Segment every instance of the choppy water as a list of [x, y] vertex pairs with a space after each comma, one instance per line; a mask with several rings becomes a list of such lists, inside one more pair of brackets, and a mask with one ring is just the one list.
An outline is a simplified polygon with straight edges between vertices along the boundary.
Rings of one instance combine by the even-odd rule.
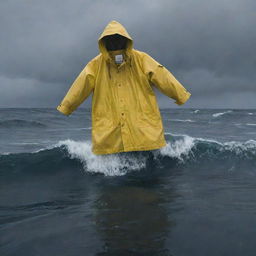
[[256, 110], [235, 110], [229, 109], [217, 110], [167, 109], [161, 110], [165, 128], [165, 135], [168, 145], [160, 150], [123, 153], [112, 155], [98, 156], [92, 155], [90, 138], [91, 128], [90, 110], [81, 109], [69, 117], [62, 116], [54, 109], [0, 109], [0, 255], [129, 255], [255, 255], [256, 229]]

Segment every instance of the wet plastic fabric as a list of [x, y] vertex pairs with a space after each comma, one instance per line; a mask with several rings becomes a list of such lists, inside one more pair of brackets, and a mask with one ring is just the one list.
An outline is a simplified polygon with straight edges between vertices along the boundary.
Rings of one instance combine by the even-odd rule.
[[[178, 105], [185, 103], [191, 95], [172, 74], [166, 68], [144, 52], [133, 49], [133, 40], [122, 25], [115, 21], [111, 21], [105, 28], [98, 41], [100, 54], [94, 58], [88, 63], [75, 80], [66, 95], [57, 109], [65, 115], [70, 115], [92, 92], [92, 110], [91, 114], [92, 122], [92, 151], [96, 154], [107, 154], [120, 152], [133, 151], [151, 150], [160, 148], [166, 145], [162, 121], [155, 94], [152, 87], [155, 86], [164, 94], [175, 100]], [[122, 50], [107, 51], [104, 44], [103, 37], [114, 34], [118, 34], [127, 38], [127, 48]], [[124, 60], [122, 64], [115, 64], [115, 54], [123, 54]]]

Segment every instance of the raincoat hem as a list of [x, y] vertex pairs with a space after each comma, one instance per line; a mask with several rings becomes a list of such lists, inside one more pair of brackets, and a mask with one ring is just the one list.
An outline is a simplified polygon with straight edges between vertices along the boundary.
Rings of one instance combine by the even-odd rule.
[[108, 154], [119, 153], [123, 152], [136, 151], [142, 151], [153, 150], [161, 148], [165, 146], [166, 146], [166, 141], [162, 142], [164, 143], [159, 144], [156, 146], [152, 146], [136, 147], [127, 148], [120, 150], [121, 149], [111, 150], [92, 150], [93, 153], [97, 155]]

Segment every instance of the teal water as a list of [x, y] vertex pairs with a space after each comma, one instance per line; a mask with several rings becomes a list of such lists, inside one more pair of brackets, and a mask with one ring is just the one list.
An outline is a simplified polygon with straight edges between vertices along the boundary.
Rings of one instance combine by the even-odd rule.
[[123, 153], [105, 156], [92, 155], [90, 138], [91, 128], [90, 110], [80, 109], [69, 117], [62, 116], [54, 109], [0, 109], [0, 255], [163, 255], [255, 255], [256, 217], [256, 110], [216, 110], [176, 109], [161, 109], [165, 130], [165, 135], [168, 145], [160, 150]]

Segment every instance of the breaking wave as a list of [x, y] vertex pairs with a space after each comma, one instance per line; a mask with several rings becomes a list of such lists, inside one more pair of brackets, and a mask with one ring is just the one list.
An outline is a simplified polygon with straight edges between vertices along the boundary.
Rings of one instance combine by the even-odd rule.
[[194, 120], [188, 119], [183, 119], [185, 120], [181, 119], [165, 119], [169, 121], [180, 122], [196, 122]]
[[222, 116], [226, 114], [228, 114], [232, 112], [232, 110], [228, 110], [228, 111], [217, 113], [213, 114], [212, 116], [215, 118]]
[[82, 141], [64, 140], [51, 147], [28, 153], [8, 154], [4, 154], [0, 155], [0, 175], [3, 175], [3, 172], [14, 172], [17, 174], [21, 172], [46, 172], [69, 170], [79, 169], [86, 173], [101, 173], [107, 176], [119, 176], [133, 171], [146, 169], [151, 166], [154, 165], [160, 168], [174, 166], [188, 166], [198, 164], [220, 164], [224, 162], [237, 163], [237, 164], [246, 163], [250, 164], [254, 166], [256, 161], [256, 140], [251, 140], [244, 142], [237, 142], [233, 141], [229, 142], [221, 143], [217, 141], [191, 137], [186, 135], [176, 135], [166, 134], [167, 146], [158, 150], [135, 152], [128, 152], [109, 155], [94, 155], [91, 150], [91, 143], [88, 141]]

